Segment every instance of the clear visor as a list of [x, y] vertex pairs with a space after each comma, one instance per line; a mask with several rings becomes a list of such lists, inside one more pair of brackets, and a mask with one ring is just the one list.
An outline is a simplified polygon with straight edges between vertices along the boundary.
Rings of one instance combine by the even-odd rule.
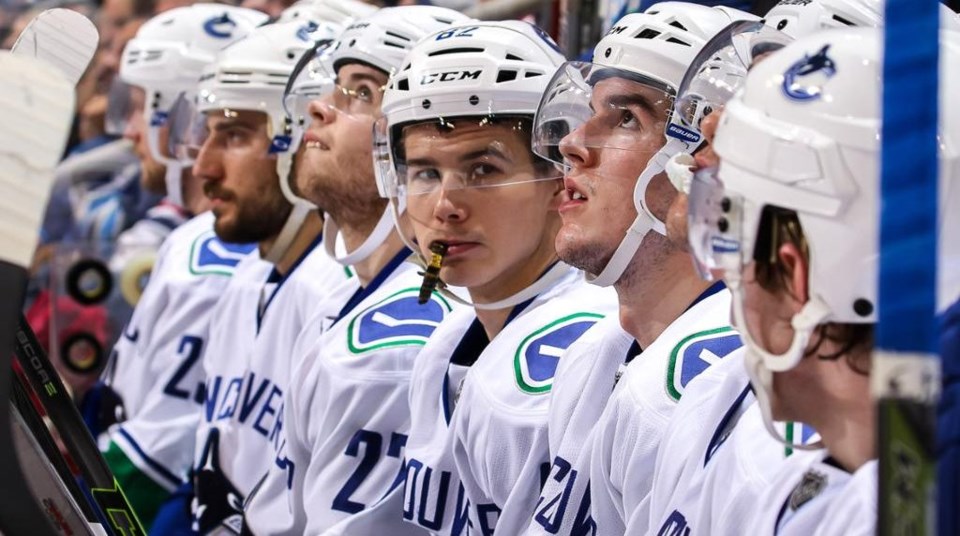
[[110, 85], [107, 96], [107, 108], [105, 116], [105, 130], [108, 135], [123, 136], [134, 114], [143, 114], [143, 98], [139, 99], [139, 108], [131, 94], [132, 86], [122, 81], [118, 75]]
[[168, 150], [176, 159], [186, 166], [192, 165], [209, 133], [205, 116], [197, 108], [195, 99], [182, 94], [177, 100], [171, 110], [168, 120], [169, 127]]
[[291, 141], [289, 151], [296, 152], [303, 137], [304, 130], [310, 123], [309, 105], [311, 101], [315, 100], [332, 91], [336, 84], [336, 79], [335, 75], [324, 60], [324, 53], [330, 46], [330, 40], [323, 40], [318, 43], [301, 57], [288, 80], [283, 96], [282, 102], [287, 122], [290, 127]]
[[217, 109], [200, 112], [190, 98], [182, 98], [174, 105], [169, 119], [170, 127], [169, 141], [170, 149], [179, 161], [185, 166], [194, 165], [205, 150], [211, 155], [223, 153], [224, 157], [243, 154], [256, 156], [251, 162], [262, 160], [276, 161], [277, 156], [273, 149], [272, 125], [266, 112], [254, 110], [237, 110], [229, 108]]
[[726, 192], [717, 175], [717, 168], [705, 168], [694, 173], [688, 200], [688, 240], [697, 270], [702, 277], [709, 280], [729, 270], [741, 273], [746, 261], [743, 243], [743, 198]]
[[743, 84], [747, 73], [753, 62], [761, 56], [780, 49], [792, 40], [789, 36], [758, 21], [739, 21], [731, 24], [717, 34], [708, 42], [690, 65], [679, 87], [678, 96], [666, 134], [691, 143], [700, 143], [702, 135], [700, 126], [703, 119], [723, 106]]
[[562, 166], [567, 166], [571, 156], [587, 151], [607, 150], [636, 152], [640, 157], [635, 166], [619, 166], [622, 174], [636, 178], [652, 155], [663, 145], [663, 135], [668, 114], [673, 104], [673, 93], [669, 87], [658, 81], [630, 71], [582, 62], [567, 62], [557, 71], [544, 94], [536, 114], [533, 135], [533, 149], [540, 156]]
[[539, 195], [550, 197], [556, 189], [536, 184], [561, 178], [562, 174], [552, 165], [533, 154], [530, 149], [531, 118], [520, 116], [472, 116], [446, 119], [435, 119], [387, 128], [387, 118], [381, 118], [375, 125], [375, 166], [382, 189], [398, 213], [404, 211], [413, 224], [416, 241], [426, 247], [437, 239], [449, 238], [457, 240], [457, 236], [443, 233], [456, 227], [453, 223], [464, 214], [499, 208], [496, 196], [535, 198]]

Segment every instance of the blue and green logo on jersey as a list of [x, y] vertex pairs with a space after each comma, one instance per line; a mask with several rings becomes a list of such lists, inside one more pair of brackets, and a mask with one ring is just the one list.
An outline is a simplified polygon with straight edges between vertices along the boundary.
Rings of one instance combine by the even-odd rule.
[[583, 312], [574, 314], [558, 319], [535, 331], [523, 339], [515, 354], [514, 367], [517, 384], [522, 391], [529, 394], [542, 394], [550, 391], [560, 356], [581, 336], [599, 320], [604, 316], [600, 314]]
[[437, 293], [433, 294], [430, 301], [422, 305], [418, 303], [419, 288], [407, 288], [399, 291], [360, 312], [351, 319], [347, 331], [349, 352], [359, 354], [384, 348], [408, 346], [423, 346], [440, 323], [452, 309], [449, 303]]
[[218, 239], [213, 231], [208, 231], [196, 238], [191, 248], [190, 261], [190, 272], [195, 275], [203, 275], [210, 274], [231, 276], [239, 261], [256, 248], [256, 244], [235, 244], [223, 242]]
[[672, 350], [667, 370], [666, 389], [670, 397], [675, 401], [679, 401], [686, 385], [694, 378], [732, 352], [742, 346], [739, 335], [730, 326], [697, 332], [690, 335], [681, 340]]

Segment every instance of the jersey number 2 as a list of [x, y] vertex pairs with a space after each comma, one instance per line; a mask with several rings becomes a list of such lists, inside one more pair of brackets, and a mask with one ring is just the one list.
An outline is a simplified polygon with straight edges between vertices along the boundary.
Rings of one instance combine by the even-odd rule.
[[[171, 378], [165, 386], [163, 390], [164, 394], [177, 398], [184, 399], [189, 399], [191, 394], [189, 388], [184, 388], [179, 385], [199, 360], [202, 354], [203, 339], [198, 336], [187, 335], [182, 338], [178, 348], [178, 353], [185, 358]], [[198, 404], [203, 402], [203, 391], [202, 384], [198, 384], [194, 393], [194, 399]]]
[[[356, 432], [349, 442], [345, 452], [346, 456], [359, 457], [360, 443], [365, 443], [366, 446], [359, 464], [354, 473], [350, 476], [334, 499], [332, 505], [333, 509], [351, 514], [355, 514], [364, 510], [367, 505], [349, 499], [369, 475], [381, 458], [383, 451], [383, 438], [380, 433], [361, 429]], [[406, 435], [393, 432], [385, 455], [400, 459], [407, 440]]]

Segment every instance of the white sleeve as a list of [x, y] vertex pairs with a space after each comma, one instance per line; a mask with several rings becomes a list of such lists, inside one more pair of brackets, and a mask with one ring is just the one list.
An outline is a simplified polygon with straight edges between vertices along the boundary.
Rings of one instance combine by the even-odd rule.
[[[118, 428], [111, 431], [111, 440], [117, 440], [119, 435], [125, 435], [120, 445], [132, 443], [136, 453], [125, 450], [131, 459], [145, 457], [148, 464], [154, 462], [176, 475], [185, 474], [192, 464], [196, 434], [201, 410], [204, 376], [201, 360], [208, 337], [211, 299], [189, 299], [193, 290], [202, 295], [204, 280], [197, 279], [194, 284], [174, 287], [147, 287], [155, 291], [144, 304], [152, 303], [158, 307], [139, 309], [131, 329], [137, 329], [145, 340], [143, 345], [132, 345], [136, 352], [120, 357], [127, 362], [119, 365], [137, 377], [130, 380], [140, 390], [136, 395], [142, 402], [133, 414]], [[127, 381], [124, 374], [114, 378], [120, 392], [134, 385], [121, 385]]]

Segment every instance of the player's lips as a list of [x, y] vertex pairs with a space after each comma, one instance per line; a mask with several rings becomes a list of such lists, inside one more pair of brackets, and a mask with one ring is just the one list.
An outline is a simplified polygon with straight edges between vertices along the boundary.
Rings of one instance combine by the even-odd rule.
[[329, 145], [326, 143], [316, 134], [308, 131], [304, 134], [303, 141], [304, 145], [306, 149], [310, 149], [329, 150]]
[[480, 245], [480, 243], [475, 241], [468, 241], [453, 239], [436, 238], [438, 239], [431, 240], [430, 243], [437, 242], [445, 243], [448, 247], [445, 259], [455, 258], [466, 254]]
[[563, 200], [560, 205], [558, 211], [562, 214], [581, 207], [588, 201], [588, 197], [584, 192], [584, 188], [580, 187], [575, 180], [569, 177], [564, 177], [564, 184]]

